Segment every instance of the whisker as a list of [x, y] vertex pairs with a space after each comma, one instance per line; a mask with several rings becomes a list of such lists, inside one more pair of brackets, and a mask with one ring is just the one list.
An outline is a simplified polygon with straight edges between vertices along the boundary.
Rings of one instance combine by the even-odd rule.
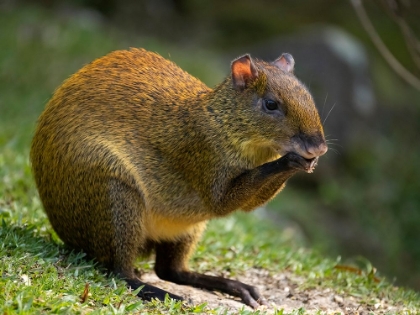
[[328, 93], [327, 93], [322, 107], [321, 116], [322, 118], [324, 111], [325, 105], [328, 97]]
[[327, 142], [339, 141], [339, 139], [326, 139]]
[[329, 151], [331, 151], [336, 154], [339, 155], [341, 155], [340, 151], [334, 148], [331, 148], [330, 146]]
[[342, 150], [343, 146], [334, 144], [335, 145], [330, 145], [329, 148], [336, 150], [338, 150], [335, 148], [341, 148]]
[[336, 104], [337, 103], [334, 103], [330, 110], [325, 118], [323, 122], [324, 125], [331, 112], [334, 108]]
[[343, 147], [340, 143], [336, 142], [330, 142], [326, 141], [326, 143], [330, 146], [334, 146]]
[[326, 143], [332, 145], [343, 147], [342, 146], [340, 143], [341, 142], [330, 142], [327, 140], [326, 139]]
[[329, 146], [329, 150], [330, 150], [336, 153], [340, 153], [341, 156], [341, 150], [339, 149], [343, 149], [343, 147], [337, 148]]

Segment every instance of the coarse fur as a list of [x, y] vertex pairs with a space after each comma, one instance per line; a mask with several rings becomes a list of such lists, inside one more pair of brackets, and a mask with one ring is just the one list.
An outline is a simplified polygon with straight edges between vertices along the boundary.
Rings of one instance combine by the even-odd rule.
[[[271, 64], [244, 56], [232, 62], [232, 74], [219, 85], [212, 89], [157, 54], [140, 49], [131, 49], [127, 51], [115, 51], [87, 65], [68, 79], [57, 89], [40, 117], [31, 148], [31, 159], [34, 175], [41, 200], [52, 226], [62, 240], [71, 247], [84, 251], [123, 278], [134, 288], [144, 284], [135, 276], [133, 264], [137, 256], [146, 255], [152, 250], [156, 251], [156, 273], [163, 279], [226, 292], [238, 295], [249, 305], [255, 307], [264, 300], [255, 289], [240, 282], [196, 274], [189, 271], [188, 260], [209, 219], [224, 216], [238, 209], [250, 211], [270, 200], [284, 187], [284, 182], [299, 170], [308, 170], [308, 164], [327, 150], [320, 120], [311, 95], [292, 73], [288, 55]], [[165, 291], [146, 285], [139, 295], [146, 299], [156, 297], [162, 299]], [[268, 111], [264, 106], [266, 98], [274, 100], [279, 104], [278, 112]]]

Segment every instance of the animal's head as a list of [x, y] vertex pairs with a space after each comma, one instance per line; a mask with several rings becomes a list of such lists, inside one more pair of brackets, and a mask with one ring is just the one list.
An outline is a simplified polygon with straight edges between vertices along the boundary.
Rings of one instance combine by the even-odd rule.
[[252, 59], [249, 55], [245, 55], [233, 61], [231, 67], [231, 82], [237, 102], [235, 102], [236, 109], [232, 109], [240, 120], [247, 117], [243, 123], [244, 128], [240, 128], [242, 135], [240, 141], [252, 145], [274, 149], [278, 154], [283, 155], [289, 152], [294, 152], [307, 159], [314, 159], [326, 153], [327, 147], [320, 118], [312, 97], [306, 88], [293, 74], [294, 66], [294, 59], [290, 54], [284, 53], [272, 63]]

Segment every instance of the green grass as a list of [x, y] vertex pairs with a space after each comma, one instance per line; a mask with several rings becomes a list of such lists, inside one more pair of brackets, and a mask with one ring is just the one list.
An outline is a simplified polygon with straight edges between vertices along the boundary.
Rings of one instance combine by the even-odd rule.
[[[216, 59], [209, 52], [198, 52], [188, 55], [176, 48], [167, 46], [152, 39], [138, 38], [129, 39], [116, 31], [99, 24], [61, 19], [50, 12], [30, 7], [20, 7], [9, 11], [0, 12], [0, 29], [8, 31], [0, 33], [0, 169], [0, 314], [43, 314], [47, 313], [68, 314], [120, 314], [124, 313], [161, 314], [188, 314], [193, 313], [224, 314], [222, 309], [211, 310], [204, 305], [190, 306], [172, 301], [144, 303], [128, 290], [122, 281], [106, 275], [104, 270], [91, 261], [86, 260], [83, 253], [72, 252], [65, 248], [52, 229], [42, 209], [31, 174], [28, 158], [29, 145], [35, 121], [55, 87], [68, 76], [87, 62], [112, 50], [132, 46], [142, 46], [167, 56], [170, 50], [172, 58], [186, 70], [198, 76], [211, 85], [220, 80], [222, 71]], [[239, 213], [228, 218], [211, 222], [191, 262], [192, 268], [200, 272], [211, 271], [216, 273], [227, 272], [233, 275], [244, 273], [251, 267], [265, 268], [274, 274], [286, 270], [307, 279], [300, 287], [304, 289], [332, 288], [339, 294], [361, 297], [367, 302], [384, 297], [403, 308], [413, 311], [420, 308], [420, 297], [412, 291], [395, 287], [383, 278], [377, 282], [370, 262], [363, 261], [359, 274], [335, 268], [341, 259], [326, 259], [316, 252], [301, 247], [300, 243], [286, 231], [252, 214]], [[138, 267], [149, 270], [153, 267], [153, 260], [138, 261]], [[81, 297], [87, 284], [89, 284], [89, 296], [83, 303]], [[296, 193], [289, 187], [282, 193], [294, 197]], [[262, 314], [243, 309], [239, 314]], [[305, 314], [305, 309], [297, 309], [292, 314]], [[281, 309], [276, 314], [284, 314]]]
[[[69, 251], [55, 235], [44, 213], [31, 176], [27, 150], [19, 151], [4, 149], [0, 155], [0, 240], [0, 283], [3, 293], [0, 297], [0, 314], [68, 313], [119, 314], [130, 312], [141, 312], [145, 314], [185, 314], [196, 313], [219, 314], [223, 310], [212, 310], [203, 305], [188, 306], [172, 301], [146, 303], [135, 297], [134, 293], [127, 290], [123, 281], [111, 277], [107, 277], [103, 269], [92, 261], [85, 260], [84, 254]], [[228, 272], [232, 275], [244, 273], [251, 267], [265, 268], [273, 273], [281, 272], [287, 270], [306, 279], [300, 289], [310, 289], [331, 288], [344, 296], [362, 297], [366, 304], [379, 298], [385, 298], [407, 310], [420, 309], [420, 300], [418, 295], [412, 291], [394, 287], [384, 279], [377, 279], [370, 264], [365, 261], [360, 274], [335, 268], [341, 261], [322, 258], [317, 252], [297, 246], [285, 231], [281, 231], [270, 223], [251, 214], [237, 214], [228, 218], [211, 222], [203, 240], [199, 245], [191, 263], [192, 268], [201, 272], [210, 271], [217, 273]], [[138, 262], [138, 267], [146, 269], [153, 268], [153, 261], [147, 260]], [[89, 283], [89, 296], [84, 303], [81, 299], [86, 283]], [[262, 314], [257, 312], [250, 312], [244, 309], [242, 314]], [[296, 310], [296, 314], [306, 314], [303, 310]]]

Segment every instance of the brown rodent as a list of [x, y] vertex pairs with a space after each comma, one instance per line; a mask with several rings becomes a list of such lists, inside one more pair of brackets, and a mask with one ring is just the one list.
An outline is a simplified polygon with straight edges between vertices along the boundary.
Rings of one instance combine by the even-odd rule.
[[[137, 256], [156, 252], [155, 271], [160, 278], [177, 283], [221, 291], [241, 297], [244, 303], [255, 307], [266, 302], [255, 288], [237, 281], [189, 272], [188, 260], [209, 219], [228, 215], [238, 209], [250, 211], [270, 200], [283, 188], [287, 179], [300, 170], [311, 172], [319, 157], [327, 151], [323, 130], [313, 99], [304, 86], [293, 75], [294, 59], [287, 53], [270, 64], [245, 55], [232, 62], [230, 75], [220, 84], [212, 89], [157, 54], [140, 49], [131, 49], [127, 51], [115, 51], [87, 65], [69, 78], [57, 89], [40, 117], [31, 148], [31, 160], [35, 179], [44, 208], [55, 231], [66, 244], [95, 258], [112, 272], [124, 279], [132, 289], [145, 285], [138, 295], [144, 299], [158, 298], [162, 300], [167, 292], [140, 281], [134, 271], [134, 262]], [[169, 294], [171, 298], [182, 299], [179, 295]]]

